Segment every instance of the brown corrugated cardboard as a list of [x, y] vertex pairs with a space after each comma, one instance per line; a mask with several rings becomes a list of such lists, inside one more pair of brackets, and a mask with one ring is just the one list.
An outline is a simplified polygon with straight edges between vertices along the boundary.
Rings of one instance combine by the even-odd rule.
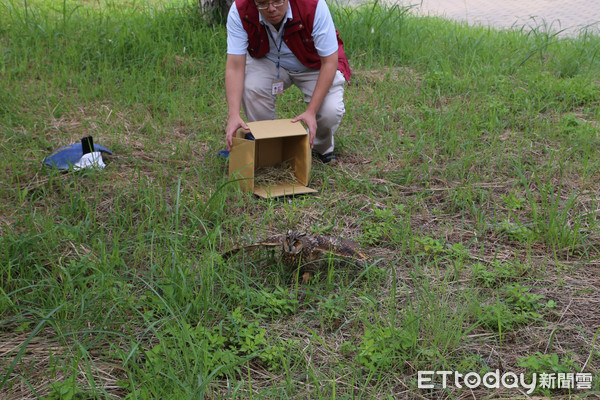
[[[229, 178], [239, 178], [240, 188], [244, 191], [252, 192], [261, 197], [265, 198], [317, 192], [307, 186], [310, 178], [312, 160], [308, 134], [300, 122], [292, 123], [290, 119], [272, 120], [247, 123], [255, 140], [247, 140], [243, 138], [248, 131], [241, 129], [236, 133], [229, 157]], [[287, 183], [267, 187], [254, 185], [255, 170], [261, 167], [272, 167], [285, 161], [289, 162], [293, 167], [297, 183]]]

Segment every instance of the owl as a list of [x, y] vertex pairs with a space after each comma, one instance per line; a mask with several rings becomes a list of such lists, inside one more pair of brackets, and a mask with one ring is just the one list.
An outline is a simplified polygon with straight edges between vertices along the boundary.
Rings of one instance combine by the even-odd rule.
[[363, 263], [368, 260], [368, 257], [358, 249], [358, 244], [350, 240], [342, 238], [318, 235], [310, 236], [296, 231], [290, 230], [284, 235], [278, 235], [270, 237], [264, 240], [247, 245], [233, 248], [222, 255], [223, 259], [226, 260], [237, 253], [242, 250], [253, 250], [259, 248], [280, 248], [281, 263], [293, 269], [299, 269], [302, 280], [305, 284], [309, 280], [312, 274], [318, 270], [320, 262], [328, 255], [334, 255], [352, 259]]

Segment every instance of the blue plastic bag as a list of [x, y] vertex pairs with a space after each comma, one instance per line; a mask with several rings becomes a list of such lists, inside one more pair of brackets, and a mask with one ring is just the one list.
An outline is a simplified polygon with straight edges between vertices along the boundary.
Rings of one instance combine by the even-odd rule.
[[[81, 159], [83, 155], [83, 147], [81, 142], [62, 147], [53, 152], [51, 155], [44, 159], [43, 163], [48, 166], [57, 168], [61, 170], [67, 170]], [[94, 151], [101, 152], [112, 155], [112, 152], [103, 146], [93, 143]]]

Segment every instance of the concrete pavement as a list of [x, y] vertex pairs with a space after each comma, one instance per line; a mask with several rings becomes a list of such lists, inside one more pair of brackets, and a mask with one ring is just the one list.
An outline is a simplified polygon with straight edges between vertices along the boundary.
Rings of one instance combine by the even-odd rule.
[[403, 5], [413, 5], [416, 13], [420, 15], [435, 15], [459, 21], [464, 21], [470, 24], [489, 25], [498, 28], [539, 28], [545, 31], [561, 32], [560, 36], [575, 36], [585, 28], [596, 34], [600, 34], [600, 0], [388, 0]]

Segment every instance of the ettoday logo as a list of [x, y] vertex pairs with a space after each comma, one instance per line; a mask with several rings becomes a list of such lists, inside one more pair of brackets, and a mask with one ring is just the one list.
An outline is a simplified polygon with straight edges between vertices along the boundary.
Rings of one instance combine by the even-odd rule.
[[472, 389], [478, 388], [482, 386], [489, 389], [497, 389], [501, 388], [512, 389], [524, 388], [527, 394], [531, 394], [537, 387], [551, 389], [591, 389], [592, 375], [589, 373], [540, 373], [542, 374], [533, 373], [528, 380], [523, 373], [518, 374], [511, 372], [502, 373], [497, 369], [494, 371], [487, 372], [483, 375], [475, 372], [470, 372], [465, 374], [455, 371], [418, 371], [418, 388], [423, 389], [446, 388], [451, 385], [459, 389], [465, 387]]

